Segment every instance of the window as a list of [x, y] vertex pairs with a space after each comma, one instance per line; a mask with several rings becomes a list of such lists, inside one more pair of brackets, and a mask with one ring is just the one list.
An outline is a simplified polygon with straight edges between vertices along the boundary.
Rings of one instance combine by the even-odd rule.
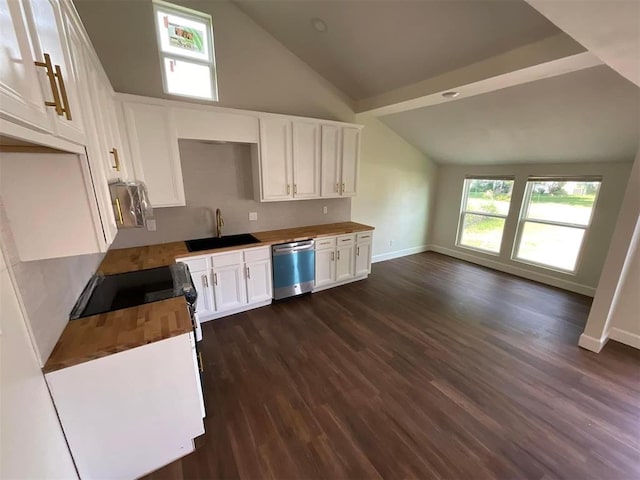
[[509, 210], [514, 179], [506, 178], [469, 178], [465, 180], [463, 198], [461, 210], [457, 245], [497, 254], [500, 250], [505, 222]]
[[212, 21], [211, 16], [192, 10], [187, 9], [157, 0], [154, 0], [154, 10], [158, 44], [160, 55], [164, 89], [166, 93], [177, 95], [213, 100], [217, 100], [217, 87], [213, 40]]
[[590, 225], [593, 211], [601, 184], [601, 179], [575, 179], [559, 178], [555, 179], [531, 178], [527, 182], [516, 241], [513, 258], [530, 263], [570, 272], [575, 272], [584, 239]]

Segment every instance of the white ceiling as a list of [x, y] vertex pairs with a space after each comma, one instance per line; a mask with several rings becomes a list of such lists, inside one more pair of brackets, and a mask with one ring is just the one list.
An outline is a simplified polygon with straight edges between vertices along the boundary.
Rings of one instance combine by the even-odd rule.
[[[409, 1], [397, 0], [375, 1], [341, 1], [295, 0], [279, 1], [233, 0], [242, 10], [295, 54], [355, 101], [376, 95], [444, 73], [542, 39], [561, 32], [553, 24], [522, 0], [492, 0]], [[319, 33], [310, 24], [313, 18], [321, 18], [329, 29], [324, 33]]]
[[598, 66], [589, 69], [525, 84], [473, 97], [381, 117], [382, 121], [437, 162], [442, 163], [490, 164], [560, 162], [632, 161], [638, 150], [640, 126], [640, 89], [606, 66]]

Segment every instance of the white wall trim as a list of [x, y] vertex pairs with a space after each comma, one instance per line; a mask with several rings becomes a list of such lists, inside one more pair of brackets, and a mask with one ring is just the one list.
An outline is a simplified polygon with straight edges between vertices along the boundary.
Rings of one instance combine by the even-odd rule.
[[599, 339], [594, 337], [589, 336], [583, 333], [579, 338], [578, 345], [583, 348], [591, 351], [596, 353], [600, 352], [609, 339], [609, 337], [605, 335], [605, 336]]
[[595, 288], [567, 280], [560, 279], [552, 276], [530, 271], [526, 269], [483, 258], [467, 253], [443, 247], [436, 245], [432, 245], [430, 249], [433, 251], [477, 264], [507, 273], [563, 289], [588, 296], [593, 297], [595, 293]]
[[609, 338], [616, 341], [635, 348], [640, 350], [640, 335], [624, 330], [614, 327], [609, 331]]
[[372, 263], [375, 263], [393, 259], [406, 256], [424, 252], [432, 250], [432, 245], [421, 245], [421, 246], [404, 249], [391, 252], [375, 255], [372, 258]]

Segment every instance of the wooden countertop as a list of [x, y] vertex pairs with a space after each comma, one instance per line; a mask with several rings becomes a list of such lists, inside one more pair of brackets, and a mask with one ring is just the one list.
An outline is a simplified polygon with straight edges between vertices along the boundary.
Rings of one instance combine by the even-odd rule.
[[43, 369], [45, 373], [50, 372], [158, 341], [194, 331], [185, 298], [177, 297], [162, 301], [144, 304], [139, 306], [69, 321]]
[[345, 234], [374, 230], [374, 227], [353, 222], [344, 222], [329, 224], [308, 226], [252, 233], [261, 243], [193, 252], [188, 251], [184, 242], [176, 242], [139, 247], [109, 250], [98, 268], [98, 272], [108, 275], [164, 266], [173, 264], [177, 258], [182, 258], [236, 250], [253, 247], [263, 246], [326, 236]]

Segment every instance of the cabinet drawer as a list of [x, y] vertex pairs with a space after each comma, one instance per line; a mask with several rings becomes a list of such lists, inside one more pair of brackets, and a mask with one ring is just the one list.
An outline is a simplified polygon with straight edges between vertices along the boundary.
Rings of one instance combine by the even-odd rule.
[[202, 257], [188, 258], [178, 258], [175, 262], [182, 262], [188, 265], [190, 272], [194, 272], [206, 270], [208, 269], [208, 259], [207, 255]]
[[212, 255], [212, 266], [215, 268], [241, 264], [243, 263], [243, 251], [235, 251], [234, 252], [224, 253]]
[[315, 240], [315, 249], [317, 250], [321, 249], [332, 248], [336, 246], [336, 237], [320, 237]]
[[348, 235], [344, 235], [337, 237], [337, 246], [339, 247], [344, 246], [351, 245], [355, 243], [356, 235], [354, 234], [350, 234]]
[[372, 237], [372, 232], [370, 231], [365, 232], [357, 233], [357, 242], [367, 241], [371, 241]]
[[252, 249], [244, 250], [244, 262], [249, 263], [257, 261], [270, 259], [271, 254], [270, 247], [262, 247], [260, 248], [256, 248]]

